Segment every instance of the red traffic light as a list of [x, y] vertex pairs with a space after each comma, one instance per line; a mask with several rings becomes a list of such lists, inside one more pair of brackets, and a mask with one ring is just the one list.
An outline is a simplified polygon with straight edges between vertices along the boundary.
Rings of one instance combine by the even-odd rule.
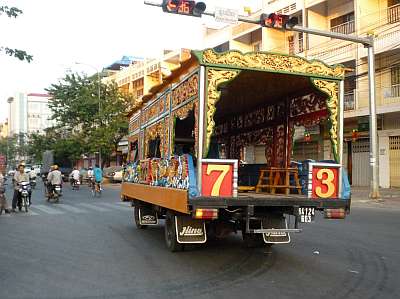
[[198, 2], [191, 0], [164, 0], [162, 4], [162, 8], [164, 12], [193, 16], [200, 17], [203, 12], [204, 12], [206, 8], [206, 4], [203, 2]]
[[298, 18], [296, 17], [290, 17], [287, 15], [271, 13], [272, 14], [261, 14], [260, 19], [260, 25], [264, 27], [274, 28], [279, 29], [286, 30], [284, 29], [289, 29], [298, 24]]

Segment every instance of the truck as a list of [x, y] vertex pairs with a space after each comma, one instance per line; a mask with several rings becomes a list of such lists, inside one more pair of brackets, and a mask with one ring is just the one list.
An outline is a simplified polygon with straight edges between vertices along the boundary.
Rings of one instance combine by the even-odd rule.
[[[318, 212], [328, 219], [344, 219], [350, 212], [351, 201], [343, 167], [343, 87], [345, 68], [341, 65], [327, 65], [321, 61], [277, 53], [261, 52], [243, 53], [239, 51], [216, 52], [212, 49], [191, 52], [180, 60], [180, 66], [136, 101], [129, 115], [129, 162], [125, 169], [121, 186], [121, 200], [132, 202], [133, 218], [138, 230], [164, 223], [166, 247], [172, 252], [184, 250], [185, 244], [203, 244], [210, 238], [223, 238], [232, 233], [241, 233], [245, 246], [254, 247], [290, 243], [292, 234], [301, 232], [303, 225], [313, 222]], [[330, 157], [332, 162], [317, 162]]]

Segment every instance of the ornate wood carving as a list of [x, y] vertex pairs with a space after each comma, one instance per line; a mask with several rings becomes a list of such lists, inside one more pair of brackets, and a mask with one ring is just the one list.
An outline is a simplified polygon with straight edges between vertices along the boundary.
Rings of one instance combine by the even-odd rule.
[[194, 96], [198, 95], [198, 82], [199, 78], [197, 73], [195, 73], [187, 79], [172, 91], [172, 107], [175, 107], [189, 99]]
[[329, 66], [322, 62], [317, 60], [311, 60], [309, 61], [301, 57], [295, 56], [290, 56], [281, 54], [262, 52], [253, 52], [244, 54], [239, 51], [229, 51], [222, 53], [218, 53], [211, 49], [208, 49], [204, 51], [195, 53], [203, 63], [208, 64], [225, 65], [229, 67], [233, 67], [247, 69], [256, 69], [279, 72], [294, 73], [308, 75], [313, 75], [331, 77], [342, 79], [344, 77], [345, 69], [343, 66], [339, 65]]
[[212, 69], [208, 69], [207, 72], [208, 83], [207, 92], [207, 104], [206, 127], [206, 132], [205, 149], [203, 157], [207, 156], [211, 139], [215, 125], [213, 117], [216, 110], [215, 106], [219, 99], [221, 93], [218, 89], [219, 84], [226, 82], [233, 79], [239, 74], [239, 70], [226, 70]]
[[330, 127], [329, 130], [335, 161], [337, 162], [339, 161], [338, 152], [338, 108], [338, 97], [339, 83], [335, 81], [324, 80], [316, 79], [312, 79], [312, 81], [316, 87], [329, 96], [326, 101], [326, 105], [329, 112], [329, 123]]

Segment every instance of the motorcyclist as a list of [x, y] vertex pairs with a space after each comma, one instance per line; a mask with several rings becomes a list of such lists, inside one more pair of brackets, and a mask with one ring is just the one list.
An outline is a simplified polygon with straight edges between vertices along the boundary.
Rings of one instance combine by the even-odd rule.
[[[14, 174], [14, 193], [12, 203], [12, 212], [16, 212], [16, 210], [17, 204], [20, 211], [21, 209], [21, 196], [19, 191], [19, 187], [20, 183], [25, 182], [29, 182], [29, 176], [28, 174], [24, 172], [24, 167], [25, 168], [23, 164], [19, 164], [17, 169], [19, 170]], [[29, 194], [29, 206], [31, 203], [31, 191]]]
[[72, 185], [77, 184], [77, 183], [80, 179], [80, 173], [78, 169], [76, 168], [78, 167], [74, 167], [73, 171], [71, 172], [70, 176], [72, 179]]
[[62, 185], [62, 174], [57, 165], [53, 165], [51, 168], [51, 170], [48, 175], [47, 177], [48, 187], [48, 193], [50, 196], [53, 192], [55, 185]]
[[30, 172], [29, 173], [29, 178], [31, 182], [35, 180], [36, 180], [37, 176], [35, 169], [32, 167]]
[[89, 167], [87, 174], [88, 183], [89, 187], [90, 187], [93, 182], [94, 175], [92, 167]]
[[103, 174], [102, 170], [101, 169], [97, 164], [96, 164], [94, 169], [93, 170], [96, 186], [97, 184], [99, 188], [99, 192], [100, 191], [102, 190], [101, 185]]

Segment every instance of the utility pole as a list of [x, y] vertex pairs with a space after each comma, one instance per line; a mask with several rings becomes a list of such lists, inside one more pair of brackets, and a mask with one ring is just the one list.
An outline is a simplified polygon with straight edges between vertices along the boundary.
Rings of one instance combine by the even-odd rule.
[[[75, 62], [75, 64], [88, 66], [92, 68], [96, 71], [97, 75], [97, 79], [98, 83], [97, 86], [98, 104], [99, 117], [100, 117], [101, 111], [101, 85], [100, 74], [98, 68], [92, 65], [84, 63], [79, 62]], [[99, 156], [99, 167], [102, 168], [102, 164], [101, 149], [101, 145], [98, 150]], [[100, 127], [101, 125], [101, 121], [99, 125]]]
[[[362, 37], [355, 35], [350, 35], [304, 27], [298, 25], [294, 22], [291, 24], [285, 24], [283, 21], [283, 26], [279, 30], [295, 31], [319, 36], [323, 36], [361, 44], [368, 49], [368, 71], [369, 93], [369, 108], [370, 114], [369, 118], [370, 124], [369, 128], [370, 132], [370, 166], [372, 177], [370, 185], [370, 198], [377, 199], [380, 197], [379, 192], [379, 164], [378, 149], [377, 126], [376, 106], [375, 89], [375, 69], [374, 46], [374, 39], [373, 35]], [[256, 20], [247, 18], [238, 17], [237, 20], [242, 22], [262, 25], [266, 27], [263, 13], [260, 19]], [[163, 8], [164, 10], [163, 4], [156, 3], [148, 1], [144, 1], [144, 4]], [[211, 12], [203, 11], [201, 15], [215, 16], [215, 13]], [[283, 15], [276, 15], [284, 19], [289, 20], [289, 16]], [[273, 25], [268, 27], [273, 29]], [[184, 14], [186, 13], [178, 13], [179, 14]], [[194, 16], [189, 14], [185, 15]]]

